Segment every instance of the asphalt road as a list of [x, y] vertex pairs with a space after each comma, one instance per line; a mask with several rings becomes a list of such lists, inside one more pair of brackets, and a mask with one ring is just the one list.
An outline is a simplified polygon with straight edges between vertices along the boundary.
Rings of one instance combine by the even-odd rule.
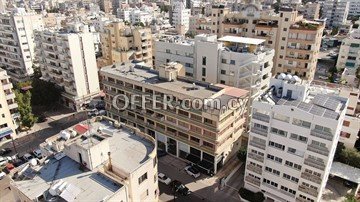
[[[86, 112], [80, 112], [75, 114], [68, 114], [56, 120], [50, 117], [49, 117], [47, 121], [43, 123], [37, 123], [36, 128], [40, 128], [34, 132], [30, 133], [29, 134], [14, 140], [14, 142], [18, 155], [21, 156], [26, 153], [32, 151], [38, 147], [40, 143], [44, 142], [47, 138], [57, 134], [61, 131], [86, 119]], [[2, 145], [0, 148], [11, 148], [13, 151], [10, 155], [16, 154], [14, 147], [11, 141]]]
[[166, 185], [160, 182], [159, 183], [160, 195], [159, 197], [160, 201], [168, 201], [187, 202], [195, 202], [204, 201], [208, 201], [208, 200], [200, 198], [200, 197], [192, 193], [190, 195], [186, 196], [175, 194], [175, 200], [174, 198], [174, 194], [169, 185]]

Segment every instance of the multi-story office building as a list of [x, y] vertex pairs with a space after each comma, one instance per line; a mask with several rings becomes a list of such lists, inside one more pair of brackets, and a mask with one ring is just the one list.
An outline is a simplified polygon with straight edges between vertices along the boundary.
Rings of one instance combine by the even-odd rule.
[[52, 82], [63, 88], [65, 90], [62, 94], [64, 105], [69, 107], [75, 110], [79, 110], [84, 103], [93, 97], [98, 95], [100, 91], [98, 73], [96, 62], [93, 38], [93, 34], [85, 31], [76, 33], [72, 32], [59, 32], [46, 30], [48, 31], [36, 32], [37, 54], [39, 61], [40, 69], [42, 73], [42, 79]]
[[148, 135], [131, 126], [120, 124], [117, 121], [106, 118], [102, 118], [101, 122], [92, 120], [81, 123], [65, 130], [58, 134], [47, 139], [40, 146], [43, 155], [49, 156], [44, 164], [45, 158], [41, 159], [41, 164], [28, 166], [29, 161], [23, 166], [16, 168], [12, 173], [18, 172], [11, 181], [10, 185], [16, 201], [23, 201], [27, 202], [36, 201], [47, 201], [51, 200], [80, 202], [83, 201], [120, 201], [127, 202], [150, 201], [158, 201], [159, 192], [157, 174], [156, 143], [154, 139]]
[[322, 12], [323, 10], [322, 18], [326, 19], [326, 24], [327, 28], [331, 28], [338, 27], [345, 23], [347, 19], [349, 11], [349, 6], [350, 4], [348, 0], [328, 0], [323, 3]]
[[264, 47], [265, 40], [261, 39], [227, 36], [217, 39], [217, 35], [208, 35], [203, 34], [195, 36], [194, 40], [183, 39], [179, 37], [175, 36], [166, 37], [155, 42], [155, 68], [169, 62], [179, 62], [185, 66], [186, 76], [192, 77], [198, 80], [213, 83], [219, 83], [244, 89], [250, 91], [251, 96], [255, 96], [260, 91], [267, 88], [271, 74], [273, 64], [274, 50]]
[[270, 88], [262, 95], [253, 101], [248, 148], [248, 155], [245, 174], [245, 188], [256, 192], [261, 191], [268, 198], [278, 201], [320, 201], [322, 193], [325, 187], [329, 174], [347, 107], [348, 99], [336, 95], [324, 94], [310, 86], [308, 81], [301, 80], [296, 76], [281, 74], [270, 80]]
[[17, 123], [17, 119], [19, 118], [19, 114], [17, 113], [17, 109], [18, 105], [15, 101], [15, 94], [12, 89], [14, 85], [10, 82], [10, 78], [7, 74], [5, 70], [0, 69], [0, 117], [1, 115], [0, 122], [0, 139], [3, 139], [4, 137], [8, 137], [9, 135], [14, 136], [16, 135], [16, 130], [18, 126]]
[[146, 64], [150, 66], [152, 65], [152, 37], [150, 28], [145, 28], [129, 26], [126, 25], [122, 22], [112, 22], [105, 26], [104, 31], [100, 34], [102, 47], [102, 52], [104, 63], [108, 65], [118, 62], [128, 62], [134, 60], [142, 61]]
[[286, 8], [280, 9], [280, 13], [276, 14], [272, 11], [267, 10], [262, 11], [260, 5], [250, 4], [241, 12], [234, 12], [226, 14], [221, 22], [220, 31], [219, 35], [222, 36], [229, 35], [265, 39], [268, 46], [275, 49], [275, 56], [273, 60], [274, 64], [273, 73], [280, 74], [278, 73], [286, 72], [297, 75], [303, 79], [312, 80], [315, 72], [324, 26], [322, 23], [304, 20], [302, 15], [298, 15], [297, 11], [290, 8]]
[[360, 16], [360, 1], [356, 0], [348, 0], [349, 2], [349, 11], [348, 16], [354, 17], [359, 16]]
[[[157, 141], [158, 148], [162, 149], [175, 156], [186, 159], [201, 166], [209, 172], [217, 172], [236, 152], [240, 145], [246, 145], [246, 141], [242, 141], [241, 136], [246, 125], [246, 119], [248, 91], [219, 84], [212, 84], [185, 78], [185, 71], [182, 65], [177, 63], [170, 63], [159, 67], [158, 71], [142, 66], [135, 66], [131, 63], [123, 64], [118, 63], [107, 67], [103, 67], [100, 71], [102, 78], [102, 84], [106, 93], [106, 108], [110, 117], [114, 119], [134, 126], [154, 137]], [[232, 107], [226, 107], [233, 99], [240, 100], [239, 104]], [[126, 97], [133, 100], [131, 105], [126, 101]], [[196, 104], [193, 100], [201, 101]]]
[[299, 6], [298, 10], [300, 14], [302, 14], [305, 19], [310, 20], [314, 20], [319, 19], [320, 9], [320, 5], [319, 3], [315, 3], [309, 2], [304, 5], [300, 6]]
[[173, 1], [172, 3], [171, 14], [172, 18], [170, 23], [174, 26], [177, 31], [178, 34], [184, 35], [188, 32], [189, 28], [189, 19], [191, 10], [186, 8], [185, 2], [181, 1]]
[[344, 71], [342, 75], [342, 79], [344, 79], [347, 83], [349, 85], [356, 87], [358, 87], [359, 83], [357, 76], [358, 72], [357, 72], [360, 67], [360, 29], [358, 28], [349, 33], [347, 37], [343, 40], [340, 48], [336, 66], [338, 70], [344, 69]]
[[13, 81], [16, 82], [26, 80], [29, 76], [33, 74], [33, 70], [32, 66], [35, 59], [34, 46], [35, 46], [34, 37], [34, 30], [43, 30], [44, 26], [42, 19], [42, 16], [35, 13], [27, 13], [23, 8], [17, 8], [11, 13], [6, 13], [0, 14], [0, 67], [7, 70], [8, 75], [12, 77]]

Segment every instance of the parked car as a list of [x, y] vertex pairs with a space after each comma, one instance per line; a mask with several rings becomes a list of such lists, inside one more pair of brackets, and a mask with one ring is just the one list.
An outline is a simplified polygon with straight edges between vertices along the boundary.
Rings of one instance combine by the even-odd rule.
[[16, 167], [18, 167], [25, 163], [25, 161], [24, 160], [19, 158], [20, 159], [18, 159], [14, 161], [13, 162], [12, 164]]
[[0, 180], [4, 178], [6, 175], [6, 173], [2, 172], [0, 172]]
[[330, 78], [326, 76], [325, 76], [319, 76], [319, 80], [320, 79], [326, 80]]
[[28, 161], [34, 158], [33, 156], [28, 153], [26, 153], [25, 155], [24, 153], [23, 159], [26, 161]]
[[96, 116], [100, 113], [99, 112], [97, 109], [92, 109], [88, 111], [88, 116], [92, 117], [90, 116]]
[[158, 181], [159, 181], [167, 185], [169, 185], [171, 183], [171, 179], [166, 176], [166, 175], [162, 173], [158, 173]]
[[33, 151], [33, 154], [36, 158], [41, 159], [42, 159], [43, 155], [42, 157], [42, 153], [40, 149], [37, 149]]
[[163, 149], [158, 149], [157, 151], [157, 155], [158, 157], [162, 157], [167, 155], [166, 151], [162, 150]]
[[98, 113], [99, 116], [105, 116], [106, 114], [106, 110], [99, 110]]
[[175, 180], [171, 182], [171, 186], [174, 191], [184, 196], [186, 196], [190, 194], [191, 192], [188, 188], [179, 181], [177, 180]]
[[197, 178], [201, 175], [199, 170], [195, 168], [196, 167], [189, 165], [191, 166], [187, 166], [186, 165], [185, 170], [189, 175], [195, 177], [193, 178]]
[[0, 157], [0, 166], [2, 166], [8, 163], [9, 159], [8, 157]]
[[0, 156], [2, 156], [10, 154], [12, 151], [10, 148], [4, 148], [0, 150]]

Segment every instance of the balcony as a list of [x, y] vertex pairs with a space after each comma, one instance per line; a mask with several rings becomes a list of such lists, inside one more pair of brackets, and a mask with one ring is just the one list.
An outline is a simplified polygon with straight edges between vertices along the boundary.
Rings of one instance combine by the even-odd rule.
[[314, 168], [316, 168], [323, 171], [325, 169], [325, 165], [324, 162], [319, 161], [315, 159], [310, 158], [307, 158], [304, 160], [304, 164], [310, 166]]
[[251, 127], [251, 130], [249, 130], [253, 133], [255, 133], [265, 137], [267, 137], [268, 131], [260, 128], [255, 127]]
[[3, 84], [3, 89], [6, 90], [12, 89], [13, 87], [12, 83], [6, 83], [8, 84]]
[[250, 176], [246, 176], [245, 179], [245, 181], [249, 182], [259, 187], [260, 185], [260, 180], [252, 177]]
[[262, 169], [260, 167], [250, 164], [248, 164], [247, 167], [247, 169], [251, 171], [261, 175], [262, 173]]
[[296, 197], [296, 202], [309, 202], [307, 200], [300, 197]]
[[311, 144], [307, 146], [307, 150], [320, 154], [326, 156], [328, 156], [329, 152], [329, 151], [326, 147], [322, 147], [315, 145]]
[[330, 133], [324, 131], [313, 129], [315, 130], [311, 130], [311, 135], [317, 137], [327, 140], [332, 141], [333, 137], [334, 136]]
[[317, 197], [318, 195], [318, 191], [309, 187], [307, 187], [303, 185], [299, 185], [299, 186], [298, 190], [302, 192], [306, 193], [312, 196]]
[[15, 94], [13, 93], [9, 93], [7, 94], [6, 95], [6, 100], [10, 100], [15, 99]]
[[256, 112], [252, 114], [252, 118], [262, 121], [269, 123], [270, 120], [270, 116], [268, 115]]
[[255, 141], [252, 140], [252, 142], [251, 140], [249, 144], [252, 146], [265, 150], [266, 146], [266, 144], [264, 143], [262, 143]]
[[19, 106], [18, 105], [17, 103], [13, 103], [8, 105], [9, 109], [10, 110], [15, 109]]
[[311, 173], [302, 172], [301, 174], [301, 178], [303, 178], [309, 181], [316, 183], [320, 185], [322, 180], [321, 179], [320, 177], [310, 174]]
[[252, 159], [256, 160], [263, 163], [264, 161], [264, 157], [254, 153], [248, 153], [248, 157]]

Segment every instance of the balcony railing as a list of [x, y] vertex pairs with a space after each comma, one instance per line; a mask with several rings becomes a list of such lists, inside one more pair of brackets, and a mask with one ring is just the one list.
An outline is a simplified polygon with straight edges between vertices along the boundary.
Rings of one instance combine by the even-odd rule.
[[262, 173], [262, 169], [261, 168], [251, 164], [248, 164], [247, 167], [247, 169], [261, 175]]
[[263, 163], [264, 161], [264, 157], [254, 153], [248, 153], [248, 157], [255, 160], [259, 161]]
[[325, 169], [325, 165], [324, 163], [311, 158], [307, 158], [306, 160], [305, 158], [304, 164], [318, 169], [323, 170]]
[[250, 176], [246, 176], [245, 179], [245, 181], [249, 182], [255, 185], [260, 186], [260, 180], [258, 179], [256, 179]]
[[309, 202], [307, 200], [300, 197], [296, 197], [296, 202]]
[[322, 180], [321, 179], [320, 177], [310, 174], [311, 173], [302, 172], [301, 174], [301, 178], [303, 178], [312, 182], [316, 183], [320, 185]]
[[269, 123], [270, 119], [270, 116], [266, 115], [267, 114], [263, 114], [256, 112], [252, 114], [252, 117], [255, 119]]
[[298, 190], [302, 192], [306, 193], [312, 196], [317, 197], [318, 193], [318, 191], [313, 189], [309, 187], [307, 187], [303, 185], [299, 185], [299, 186]]
[[315, 145], [310, 144], [310, 145], [307, 146], [307, 150], [320, 154], [326, 156], [328, 156], [329, 152], [329, 151], [326, 147], [322, 147]]
[[265, 150], [266, 146], [265, 143], [262, 143], [254, 141], [250, 141], [250, 145], [256, 147], [257, 147], [261, 149]]
[[317, 137], [327, 140], [332, 141], [333, 137], [334, 136], [330, 133], [324, 131], [318, 130], [317, 130], [313, 129], [315, 130], [311, 130], [311, 135]]
[[251, 132], [261, 135], [265, 137], [267, 137], [268, 131], [266, 130], [255, 127], [252, 127], [251, 130]]

